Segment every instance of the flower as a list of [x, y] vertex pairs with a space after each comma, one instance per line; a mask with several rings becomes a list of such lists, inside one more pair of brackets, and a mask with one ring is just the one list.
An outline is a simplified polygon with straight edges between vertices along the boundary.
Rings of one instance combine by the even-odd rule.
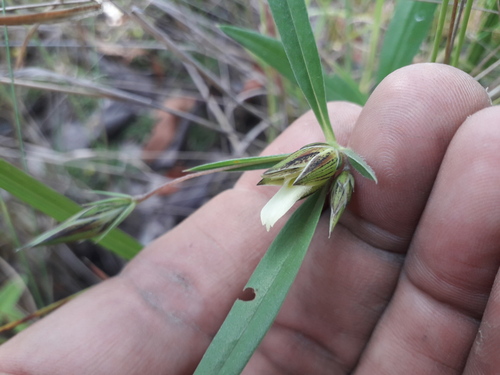
[[336, 178], [331, 189], [330, 194], [330, 201], [331, 213], [330, 217], [329, 238], [330, 235], [344, 211], [351, 198], [354, 188], [354, 177], [348, 169], [344, 169]]
[[264, 207], [261, 212], [261, 221], [268, 231], [297, 201], [306, 197], [312, 194], [330, 181], [335, 174], [342, 161], [339, 151], [334, 147], [325, 143], [313, 143], [303, 147], [272, 167], [262, 174], [262, 179], [257, 185], [282, 185], [281, 189], [274, 195]]

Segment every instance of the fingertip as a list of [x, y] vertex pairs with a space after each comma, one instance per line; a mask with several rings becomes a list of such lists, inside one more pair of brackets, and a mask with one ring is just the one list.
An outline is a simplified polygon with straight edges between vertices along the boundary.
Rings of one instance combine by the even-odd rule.
[[486, 91], [473, 78], [461, 71], [449, 66], [438, 64], [415, 64], [396, 71], [383, 80], [373, 93], [360, 115], [355, 128], [350, 138], [349, 146], [363, 157], [375, 171], [379, 182], [378, 186], [365, 179], [357, 178], [357, 192], [352, 205], [358, 216], [368, 222], [377, 224], [381, 230], [385, 230], [407, 242], [409, 241], [425, 204], [448, 144], [459, 127], [471, 115], [491, 104]]

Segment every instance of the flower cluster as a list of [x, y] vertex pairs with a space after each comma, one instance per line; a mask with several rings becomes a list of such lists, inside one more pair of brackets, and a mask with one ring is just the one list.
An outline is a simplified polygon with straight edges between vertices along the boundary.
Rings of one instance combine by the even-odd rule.
[[330, 202], [331, 208], [330, 233], [340, 217], [348, 203], [354, 189], [354, 179], [348, 167], [344, 165], [345, 156], [335, 147], [325, 143], [314, 143], [305, 146], [290, 155], [263, 173], [262, 179], [257, 185], [281, 185], [281, 189], [273, 196], [261, 211], [261, 221], [268, 231], [296, 202], [312, 194], [327, 184], [331, 184]]

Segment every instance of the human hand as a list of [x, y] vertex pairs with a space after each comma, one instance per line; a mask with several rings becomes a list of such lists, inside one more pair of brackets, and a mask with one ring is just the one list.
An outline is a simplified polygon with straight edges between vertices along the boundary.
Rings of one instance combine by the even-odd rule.
[[[445, 65], [419, 64], [396, 71], [379, 85], [364, 108], [346, 103], [330, 103], [329, 110], [339, 142], [359, 152], [378, 175], [378, 185], [357, 175], [354, 197], [332, 235], [328, 240], [328, 212], [324, 213], [306, 258], [276, 321], [247, 366], [244, 374], [459, 374], [495, 374], [500, 367], [500, 281], [494, 282], [500, 262], [500, 107], [490, 107], [486, 93], [469, 75]], [[260, 224], [259, 211], [278, 188], [254, 186], [259, 180], [260, 171], [245, 173], [234, 189], [221, 193], [177, 227], [144, 249], [118, 277], [107, 280], [30, 327], [0, 347], [0, 373], [21, 374], [191, 374], [266, 249], [286, 219], [282, 219], [269, 234]], [[324, 140], [311, 112], [300, 118], [267, 149], [264, 154], [291, 152], [306, 144]]]

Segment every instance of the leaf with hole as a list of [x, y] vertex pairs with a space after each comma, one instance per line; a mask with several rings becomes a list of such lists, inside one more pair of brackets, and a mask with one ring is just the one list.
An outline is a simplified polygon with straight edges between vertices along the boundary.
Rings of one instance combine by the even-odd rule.
[[243, 369], [253, 353], [274, 321], [304, 258], [313, 236], [323, 208], [327, 189], [322, 189], [311, 196], [299, 207], [285, 225], [273, 242], [255, 270], [243, 291], [242, 296], [251, 295], [252, 289], [255, 294], [254, 298], [239, 299], [234, 304], [226, 319], [216, 335], [194, 374], [202, 375], [207, 374], [239, 374]]

